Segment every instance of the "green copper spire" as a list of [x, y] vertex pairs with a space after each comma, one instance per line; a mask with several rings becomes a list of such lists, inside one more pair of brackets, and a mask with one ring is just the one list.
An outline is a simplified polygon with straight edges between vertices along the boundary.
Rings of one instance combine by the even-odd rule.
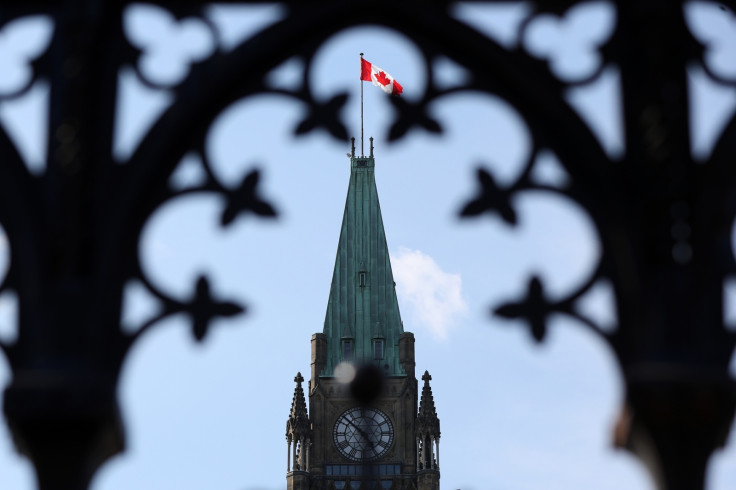
[[372, 141], [371, 137], [371, 151], [368, 157], [356, 157], [353, 146], [350, 180], [323, 333], [327, 343], [326, 363], [321, 376], [333, 376], [334, 369], [341, 361], [376, 364], [388, 376], [406, 376], [399, 362], [399, 337], [403, 331], [374, 175], [374, 163]]

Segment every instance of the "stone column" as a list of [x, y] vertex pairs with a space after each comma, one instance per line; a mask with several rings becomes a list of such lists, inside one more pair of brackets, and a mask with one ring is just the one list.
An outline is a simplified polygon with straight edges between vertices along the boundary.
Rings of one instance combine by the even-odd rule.
[[293, 449], [292, 447], [293, 452], [292, 465], [292, 469], [293, 471], [296, 467], [297, 463], [296, 455], [297, 441], [295, 440], [293, 444]]
[[429, 458], [428, 469], [434, 469], [434, 440], [433, 436], [429, 436], [428, 439], [429, 444], [428, 444], [430, 449]]
[[290, 457], [291, 455], [291, 439], [287, 437], [287, 473], [291, 471], [290, 467], [291, 467]]

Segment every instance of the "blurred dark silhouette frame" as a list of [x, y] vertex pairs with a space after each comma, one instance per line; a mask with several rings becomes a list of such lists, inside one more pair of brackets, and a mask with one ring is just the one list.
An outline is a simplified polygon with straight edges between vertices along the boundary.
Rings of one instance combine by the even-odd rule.
[[[96, 0], [80, 1], [6, 0], [0, 8], [0, 27], [29, 14], [46, 14], [56, 23], [50, 48], [33, 63], [33, 81], [17, 94], [0, 96], [0, 101], [24, 94], [35, 80], [46, 79], [51, 85], [46, 170], [41, 176], [30, 174], [6, 133], [0, 129], [0, 222], [7, 233], [12, 261], [0, 290], [15, 290], [20, 301], [18, 342], [1, 345], [14, 374], [5, 394], [3, 409], [18, 448], [34, 462], [40, 489], [85, 489], [99, 465], [125, 447], [116, 391], [120, 367], [131, 344], [158, 320], [181, 311], [191, 315], [193, 335], [201, 341], [213, 318], [239, 314], [244, 307], [212, 296], [206, 275], [196, 280], [189, 301], [179, 301], [154, 288], [141, 269], [137, 246], [143, 224], [162, 203], [185, 192], [217, 192], [226, 199], [220, 222], [226, 227], [242, 212], [274, 217], [275, 209], [258, 195], [258, 171], [247, 174], [235, 189], [217, 180], [202, 150], [204, 134], [215, 117], [236, 99], [270, 93], [288, 97], [308, 108], [306, 118], [295, 122], [295, 136], [320, 128], [347, 142], [348, 133], [338, 114], [348, 97], [344, 92], [325, 101], [314, 98], [308, 75], [315, 52], [331, 35], [355, 25], [374, 24], [398, 30], [417, 46], [427, 63], [427, 88], [418, 101], [391, 98], [396, 113], [387, 137], [396, 141], [417, 126], [438, 134], [443, 130], [427, 110], [436, 99], [461, 91], [493, 94], [511, 103], [531, 129], [533, 152], [520, 179], [510, 186], [500, 186], [486, 170], [478, 169], [480, 191], [462, 210], [464, 217], [497, 212], [511, 227], [517, 222], [511, 199], [516, 192], [537, 189], [558, 193], [578, 203], [594, 220], [603, 253], [593, 277], [567, 298], [552, 301], [539, 278], [531, 277], [525, 297], [495, 309], [501, 317], [526, 319], [534, 340], [543, 341], [550, 313], [575, 316], [609, 343], [617, 358], [626, 386], [626, 398], [614, 441], [644, 459], [660, 489], [702, 489], [709, 456], [726, 441], [736, 406], [733, 383], [727, 371], [736, 338], [723, 324], [723, 282], [736, 272], [730, 234], [736, 213], [736, 122], [733, 114], [705, 162], [696, 162], [691, 155], [687, 68], [700, 65], [717, 84], [734, 88], [736, 83], [709, 71], [704, 61], [705, 48], [687, 29], [682, 1], [646, 0], [612, 2], [617, 18], [614, 33], [600, 48], [601, 68], [588, 79], [564, 82], [553, 76], [547, 61], [531, 57], [521, 48], [507, 49], [449, 14], [456, 2], [408, 0], [312, 0], [279, 2], [285, 15], [230, 51], [219, 51], [193, 66], [187, 78], [173, 88], [177, 99], [152, 126], [125, 166], [113, 161], [112, 144], [119, 68], [136, 65], [141, 53], [124, 38], [121, 15], [129, 2]], [[564, 99], [567, 88], [592, 82], [611, 64], [620, 71], [625, 153], [615, 160], [608, 156], [585, 122]], [[163, 312], [133, 335], [119, 329], [123, 286], [131, 279], [140, 280], [164, 305]], [[610, 281], [616, 296], [617, 330], [604, 330], [575, 310], [575, 302], [600, 279]], [[538, 151], [552, 149], [572, 178], [565, 189], [541, 187], [529, 178]], [[171, 190], [166, 184], [177, 163], [191, 150], [201, 154], [209, 178], [201, 186], [183, 191]], [[291, 91], [268, 86], [265, 74], [293, 56], [305, 61], [302, 87]], [[472, 75], [464, 86], [441, 90], [434, 82], [430, 65], [442, 55], [464, 67]], [[205, 4], [190, 0], [155, 2], [179, 17], [201, 16]], [[582, 2], [548, 1], [534, 7], [521, 30], [543, 13], [562, 15]]]

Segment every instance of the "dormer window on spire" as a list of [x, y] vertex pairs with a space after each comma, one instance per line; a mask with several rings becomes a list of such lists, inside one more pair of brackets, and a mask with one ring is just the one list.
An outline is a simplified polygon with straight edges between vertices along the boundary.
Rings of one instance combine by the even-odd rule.
[[352, 361], [354, 352], [353, 347], [353, 338], [343, 338], [341, 343], [342, 345], [342, 360], [346, 362]]
[[375, 360], [379, 360], [383, 359], [384, 355], [384, 339], [380, 338], [377, 338], [373, 340], [374, 354], [374, 358]]
[[359, 274], [359, 286], [361, 287], [365, 287], [366, 285], [366, 271], [360, 271]]

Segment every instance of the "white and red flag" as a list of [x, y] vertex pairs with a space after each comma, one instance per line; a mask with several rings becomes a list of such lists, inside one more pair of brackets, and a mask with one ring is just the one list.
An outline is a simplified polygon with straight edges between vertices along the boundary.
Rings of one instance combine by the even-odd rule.
[[393, 95], [400, 95], [403, 91], [403, 87], [389, 74], [379, 67], [362, 58], [361, 59], [361, 81], [370, 81], [373, 85], [378, 87], [388, 94]]

